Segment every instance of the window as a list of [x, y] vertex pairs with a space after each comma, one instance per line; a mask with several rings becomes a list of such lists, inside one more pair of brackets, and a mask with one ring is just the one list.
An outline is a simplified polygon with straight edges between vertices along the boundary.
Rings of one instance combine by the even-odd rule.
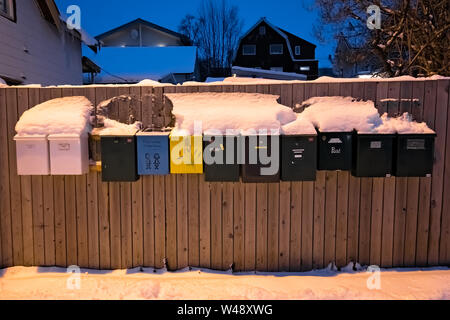
[[301, 46], [295, 46], [295, 55], [301, 55]]
[[270, 70], [279, 72], [283, 72], [283, 67], [271, 67]]
[[308, 66], [302, 66], [298, 69], [300, 69], [300, 71], [310, 71], [310, 67]]
[[273, 55], [283, 54], [283, 45], [281, 44], [271, 44], [270, 47], [270, 54]]
[[243, 53], [241, 54], [246, 55], [256, 55], [256, 45], [243, 45]]
[[266, 33], [266, 27], [264, 26], [260, 26], [259, 31], [260, 35], [265, 35]]
[[14, 21], [15, 21], [15, 0], [0, 0], [0, 16], [2, 16]]

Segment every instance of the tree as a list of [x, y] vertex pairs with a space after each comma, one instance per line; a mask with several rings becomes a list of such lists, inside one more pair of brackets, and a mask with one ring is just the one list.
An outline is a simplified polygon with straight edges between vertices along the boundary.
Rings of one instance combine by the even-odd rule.
[[179, 26], [179, 32], [189, 37], [199, 49], [201, 59], [206, 60], [208, 71], [215, 68], [227, 68], [231, 67], [233, 56], [237, 46], [243, 25], [243, 21], [239, 16], [238, 8], [229, 4], [227, 0], [214, 1], [210, 0], [203, 0], [199, 8], [196, 16], [188, 14], [183, 19]]
[[[334, 33], [336, 37], [343, 37], [357, 49], [351, 54], [361, 56], [362, 51], [368, 57], [376, 57], [381, 67], [381, 71], [389, 76], [412, 75], [450, 75], [449, 49], [450, 45], [450, 27], [449, 0], [388, 0], [384, 1], [376, 0], [314, 0], [314, 4], [319, 8], [320, 12], [317, 32], [319, 36], [329, 32]], [[368, 8], [375, 4], [379, 9], [381, 20], [380, 28], [368, 28], [367, 22], [370, 15]], [[357, 59], [357, 57], [349, 57], [349, 59]]]

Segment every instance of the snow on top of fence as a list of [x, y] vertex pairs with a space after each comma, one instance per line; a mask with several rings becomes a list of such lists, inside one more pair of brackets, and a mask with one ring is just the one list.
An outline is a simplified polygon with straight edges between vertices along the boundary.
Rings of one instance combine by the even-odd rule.
[[15, 128], [18, 136], [31, 135], [40, 135], [61, 134], [80, 135], [84, 133], [88, 133], [91, 129], [90, 118], [93, 108], [92, 104], [86, 97], [80, 96], [68, 97], [53, 99], [40, 104], [24, 112], [17, 123]]

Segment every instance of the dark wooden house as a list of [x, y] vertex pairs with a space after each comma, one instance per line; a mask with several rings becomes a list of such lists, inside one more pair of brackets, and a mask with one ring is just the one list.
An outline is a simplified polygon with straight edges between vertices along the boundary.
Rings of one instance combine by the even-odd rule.
[[261, 18], [241, 39], [232, 65], [236, 66], [269, 70], [293, 73], [305, 74], [309, 80], [318, 78], [318, 62], [315, 58], [315, 53], [316, 45], [309, 42], [287, 31], [273, 25], [265, 18]]

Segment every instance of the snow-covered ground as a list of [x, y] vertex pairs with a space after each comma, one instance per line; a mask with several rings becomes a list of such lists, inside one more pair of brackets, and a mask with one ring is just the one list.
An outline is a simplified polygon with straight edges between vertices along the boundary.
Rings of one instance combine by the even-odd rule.
[[77, 275], [68, 273], [62, 268], [13, 267], [8, 269], [0, 270], [0, 299], [197, 299], [201, 300], [216, 299], [377, 299], [450, 299], [450, 268], [404, 269], [382, 269], [380, 273], [369, 273], [365, 270], [354, 272], [339, 272], [328, 269], [301, 273], [241, 273], [219, 272], [207, 270], [184, 270], [174, 273], [149, 269], [141, 269], [108, 271], [82, 270], [77, 281]]

